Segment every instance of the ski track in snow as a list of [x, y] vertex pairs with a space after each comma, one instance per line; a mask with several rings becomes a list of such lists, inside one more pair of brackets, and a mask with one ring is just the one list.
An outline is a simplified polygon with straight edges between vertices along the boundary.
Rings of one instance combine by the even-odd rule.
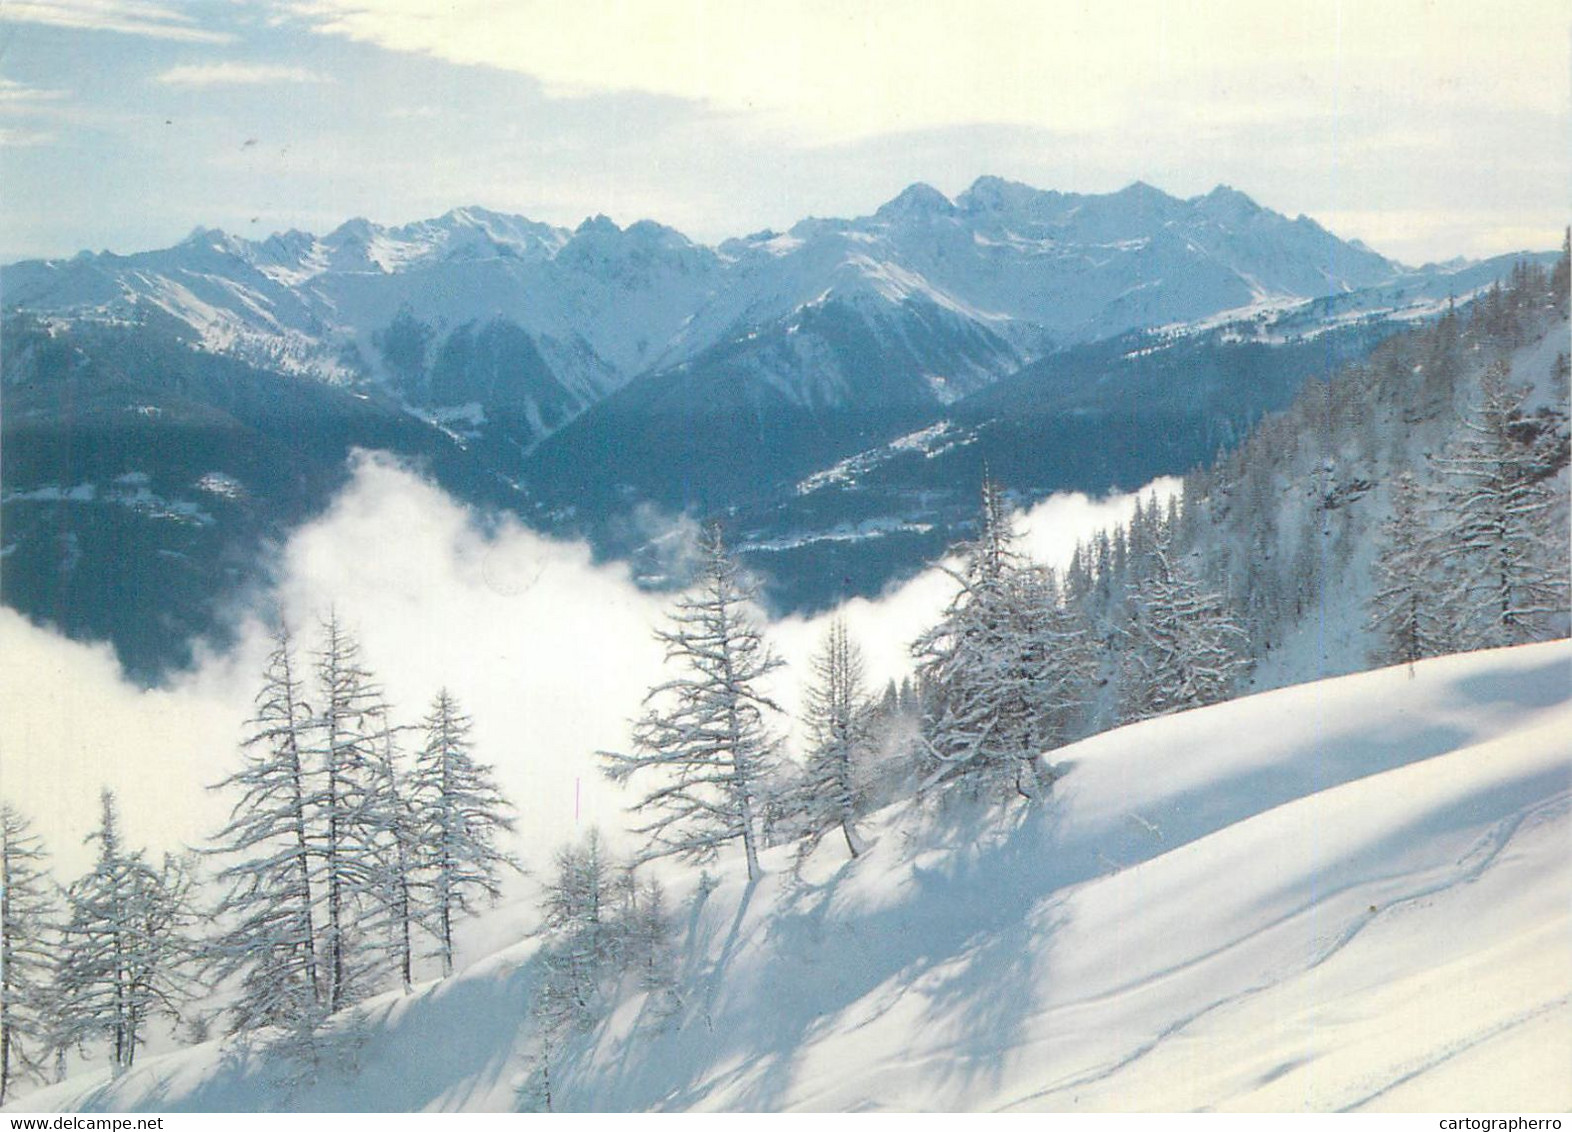
[[[1148, 1041], [1115, 1062], [1048, 1086], [999, 1105], [994, 1112], [1016, 1111], [1044, 1099], [1111, 1078], [1148, 1055], [1207, 1016], [1276, 988], [1282, 981], [1321, 966], [1353, 943], [1377, 918], [1479, 879], [1496, 862], [1520, 828], [1537, 815], [1567, 812], [1572, 793], [1559, 795], [1496, 824], [1458, 863], [1459, 871], [1447, 879], [1423, 886], [1384, 905], [1369, 917], [1352, 921], [1301, 968], [1221, 998], [1171, 1023]], [[1090, 1005], [1136, 993], [1183, 971], [1200, 968], [1235, 951], [1289, 923], [1314, 914], [1322, 903], [1350, 891], [1372, 887], [1371, 877], [1326, 890], [1317, 898], [1250, 933], [1181, 965], [1156, 972], [1145, 983], [1092, 998], [1065, 1002], [1064, 1009]], [[1355, 1109], [1471, 1048], [1572, 1000], [1564, 995], [1501, 1024], [1490, 1026], [1470, 1041], [1450, 1047], [1412, 1071], [1347, 1106], [1345, 1112]], [[1422, 875], [1433, 870], [1421, 869], [1415, 872]]]
[[1558, 1009], [1565, 1010], [1572, 1009], [1572, 995], [1565, 995], [1540, 1005], [1484, 1030], [1469, 1040], [1444, 1047], [1442, 1051], [1424, 1061], [1413, 1069], [1345, 1107], [1340, 1111], [1350, 1112], [1359, 1110], [1399, 1088], [1443, 1066], [1447, 1063], [1503, 1035], [1550, 1015]]

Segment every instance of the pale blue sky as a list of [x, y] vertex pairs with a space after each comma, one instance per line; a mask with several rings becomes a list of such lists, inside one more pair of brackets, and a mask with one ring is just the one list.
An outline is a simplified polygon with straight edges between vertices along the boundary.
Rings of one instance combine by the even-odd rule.
[[1181, 196], [1229, 183], [1290, 216], [1302, 212], [1408, 262], [1556, 246], [1572, 200], [1572, 23], [1563, 0], [1488, 5], [1440, 0], [1208, 4], [1200, 16], [1154, 0], [1103, 6], [1030, 0], [986, 0], [966, 6], [893, 0], [859, 5], [808, 0], [578, 0], [574, 4], [475, 0], [2, 0], [0, 25], [0, 259], [167, 246], [200, 224], [255, 237], [294, 226], [321, 232], [356, 214], [395, 224], [474, 203], [568, 226], [597, 211], [624, 223], [651, 216], [708, 243], [812, 215], [864, 214], [917, 179], [954, 194], [983, 173], [1069, 191], [1110, 191], [1140, 178]]

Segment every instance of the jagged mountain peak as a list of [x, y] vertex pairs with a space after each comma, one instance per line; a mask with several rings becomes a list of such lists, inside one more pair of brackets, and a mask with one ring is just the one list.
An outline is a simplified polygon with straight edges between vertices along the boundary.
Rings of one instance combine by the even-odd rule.
[[1220, 183], [1203, 197], [1196, 199], [1218, 203], [1230, 203], [1259, 210], [1260, 206], [1252, 197], [1240, 190], [1227, 184]]
[[205, 257], [210, 253], [216, 253], [221, 256], [233, 256], [249, 260], [250, 243], [241, 238], [227, 233], [220, 228], [197, 226], [177, 247]]
[[586, 218], [574, 229], [574, 235], [599, 234], [613, 235], [620, 234], [622, 230], [614, 221], [604, 214], [599, 213]]
[[1262, 222], [1283, 224], [1287, 219], [1272, 210], [1264, 208], [1246, 194], [1229, 186], [1220, 184], [1204, 195], [1193, 198], [1185, 202], [1197, 214], [1216, 224], [1236, 226]]
[[563, 230], [519, 216], [501, 213], [476, 206], [466, 206], [452, 210], [433, 220], [417, 222], [386, 232], [389, 239], [417, 246], [423, 244], [430, 248], [428, 259], [484, 259], [502, 257], [550, 258], [566, 241], [567, 235]]
[[357, 241], [363, 242], [371, 238], [381, 228], [365, 217], [354, 217], [347, 220], [329, 232], [324, 238], [325, 243], [336, 244]]
[[623, 228], [602, 214], [583, 221], [563, 242], [553, 256], [557, 265], [572, 271], [593, 276], [598, 272], [607, 273], [607, 277], [627, 281], [626, 271], [632, 267], [653, 285], [665, 267], [683, 271], [682, 264], [690, 270], [700, 261], [708, 264], [719, 261], [714, 251], [695, 244], [679, 231], [650, 219], [642, 219]]
[[907, 218], [924, 218], [953, 215], [956, 211], [956, 205], [939, 190], [924, 182], [916, 182], [909, 186], [898, 195], [880, 207], [875, 214], [876, 218], [887, 220]]
[[1027, 210], [1045, 203], [1056, 203], [1065, 199], [1065, 194], [1052, 190], [1042, 190], [1026, 184], [986, 174], [976, 179], [971, 186], [956, 198], [956, 204], [963, 213], [969, 214], [1018, 212]]
[[627, 226], [623, 231], [623, 235], [640, 244], [672, 248], [689, 248], [697, 246], [686, 235], [674, 228], [651, 219], [641, 219]]
[[1111, 195], [1117, 199], [1131, 200], [1156, 203], [1177, 203], [1178, 199], [1159, 189], [1144, 180], [1138, 179]]
[[194, 227], [186, 237], [181, 241], [181, 245], [209, 245], [226, 237], [222, 229], [199, 225]]
[[1084, 196], [1078, 202], [1079, 206], [1095, 216], [1102, 217], [1112, 222], [1130, 225], [1143, 231], [1171, 220], [1180, 220], [1195, 211], [1192, 205], [1142, 180], [1138, 180], [1110, 194]]
[[484, 227], [499, 222], [511, 224], [517, 223], [525, 218], [511, 214], [500, 213], [478, 205], [465, 205], [450, 210], [439, 219], [454, 224], [460, 224], [478, 227]]
[[316, 238], [312, 233], [300, 229], [292, 228], [284, 231], [272, 233], [262, 242], [264, 246], [285, 247], [296, 247], [307, 246], [314, 242]]

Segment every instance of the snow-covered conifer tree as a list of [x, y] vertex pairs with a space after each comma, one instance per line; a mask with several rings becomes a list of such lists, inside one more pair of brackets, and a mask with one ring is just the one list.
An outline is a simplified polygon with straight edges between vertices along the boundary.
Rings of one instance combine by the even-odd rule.
[[388, 707], [384, 703], [379, 710], [380, 719], [373, 732], [377, 739], [377, 763], [375, 767], [372, 812], [380, 816], [377, 896], [394, 961], [406, 992], [413, 987], [413, 934], [418, 912], [415, 901], [416, 816], [399, 763], [398, 750], [395, 739], [398, 731], [388, 719]]
[[576, 1026], [593, 1018], [603, 993], [626, 973], [636, 973], [640, 990], [660, 990], [668, 983], [666, 946], [669, 932], [662, 889], [656, 881], [640, 881], [606, 847], [598, 831], [592, 828], [578, 844], [561, 847], [555, 856], [553, 874], [542, 895], [540, 933], [544, 939], [541, 959], [545, 971], [536, 1014], [559, 1028]]
[[1064, 741], [1082, 704], [1090, 663], [1085, 636], [1061, 601], [1052, 574], [1024, 560], [1017, 551], [1002, 491], [991, 481], [984, 486], [982, 525], [978, 540], [963, 548], [964, 566], [953, 574], [960, 588], [939, 622], [912, 645], [924, 689], [923, 738], [935, 764], [928, 784], [960, 774], [982, 773], [1006, 778], [1022, 794], [1034, 798], [1051, 784], [1052, 776], [1042, 760], [1043, 753]]
[[232, 1033], [269, 1025], [309, 1034], [325, 1012], [326, 992], [319, 964], [320, 929], [318, 901], [321, 894], [316, 845], [316, 814], [306, 800], [315, 794], [314, 770], [305, 762], [311, 720], [287, 629], [278, 632], [243, 748], [244, 767], [213, 787], [236, 794], [228, 822], [216, 836], [213, 852], [229, 859], [216, 878], [225, 889], [214, 915], [224, 927], [208, 947], [220, 978], [240, 975], [241, 986], [230, 1008]]
[[1182, 563], [1173, 557], [1166, 538], [1159, 538], [1150, 551], [1146, 576], [1131, 596], [1120, 659], [1119, 712], [1122, 723], [1219, 702], [1232, 696], [1238, 679], [1248, 670], [1247, 638], [1220, 595], [1207, 591]]
[[1432, 329], [1426, 340], [1428, 352], [1421, 363], [1421, 386], [1415, 401], [1414, 419], [1421, 420], [1449, 414], [1463, 365], [1463, 349], [1461, 320], [1456, 314], [1453, 304], [1449, 302], [1447, 311]]
[[710, 860], [722, 845], [741, 840], [750, 879], [758, 879], [763, 793], [777, 759], [777, 742], [765, 724], [766, 715], [780, 710], [761, 688], [762, 681], [780, 665], [749, 616], [754, 590], [724, 547], [718, 528], [710, 529], [704, 543], [704, 568], [696, 589], [678, 599], [668, 628], [658, 631], [668, 662], [678, 667], [678, 675], [652, 689], [645, 700], [651, 707], [634, 728], [634, 753], [603, 752], [607, 776], [619, 783], [650, 772], [655, 781], [634, 809], [650, 818], [634, 831], [649, 838], [643, 859], [672, 855], [696, 861]]
[[[840, 829], [852, 857], [859, 856], [865, 846], [854, 825], [867, 804], [866, 765], [872, 746], [871, 728], [874, 705], [865, 689], [862, 654], [850, 637], [843, 619], [833, 620], [812, 663], [813, 684], [806, 691], [806, 721], [811, 745], [797, 791], [796, 806], [806, 833], [804, 853], [812, 850], [829, 830]], [[892, 682], [889, 699], [896, 699]]]
[[580, 1018], [587, 1017], [601, 979], [620, 963], [623, 940], [622, 926], [617, 921], [625, 903], [625, 890], [630, 878], [606, 853], [598, 831], [591, 829], [580, 845], [562, 847], [555, 856], [555, 878], [547, 885], [542, 908], [542, 929], [550, 942], [546, 961], [554, 983], [550, 990], [562, 997], [559, 1006]]
[[1095, 565], [1092, 545], [1078, 540], [1064, 580], [1064, 598], [1067, 604], [1073, 607], [1084, 609], [1094, 593], [1095, 577]]
[[325, 1018], [375, 987], [374, 978], [390, 965], [398, 968], [407, 986], [412, 978], [412, 879], [414, 830], [387, 706], [360, 660], [358, 645], [335, 615], [325, 619], [314, 688], [302, 677], [287, 630], [277, 636], [242, 751], [244, 766], [215, 787], [234, 794], [231, 816], [209, 852], [226, 859], [218, 877], [225, 890], [216, 912], [220, 930], [206, 948], [218, 977], [239, 979], [230, 1014], [231, 1032], [278, 1026], [308, 1058], [315, 1058], [314, 1031]]
[[48, 1010], [54, 962], [49, 946], [55, 930], [56, 908], [46, 866], [47, 855], [26, 818], [8, 803], [0, 803], [0, 1104], [4, 1103], [19, 1080], [43, 1080], [46, 1059], [53, 1046], [54, 1022]]
[[1567, 311], [1569, 298], [1572, 298], [1572, 227], [1565, 229], [1561, 253], [1552, 269], [1548, 284], [1551, 299], [1554, 307], [1564, 315]]
[[99, 854], [94, 869], [68, 889], [69, 913], [57, 975], [63, 1039], [72, 1045], [100, 1037], [107, 1040], [112, 1063], [118, 1069], [130, 1068], [151, 1017], [159, 1013], [178, 1019], [181, 1002], [192, 992], [185, 970], [193, 953], [188, 933], [193, 916], [189, 901], [190, 876], [181, 863], [167, 856], [161, 870], [147, 865], [141, 852], [128, 852], [120, 840], [118, 813], [112, 792], [103, 791], [101, 826], [92, 838], [98, 842]]
[[663, 886], [654, 878], [640, 879], [630, 874], [624, 889], [628, 905], [622, 921], [624, 937], [624, 965], [631, 971], [636, 971], [641, 989], [648, 991], [670, 991], [673, 981], [670, 949], [671, 927], [668, 917]]
[[1485, 648], [1543, 639], [1553, 618], [1566, 615], [1568, 604], [1564, 530], [1554, 532], [1554, 501], [1533, 430], [1524, 428], [1525, 388], [1512, 385], [1506, 364], [1496, 362], [1483, 373], [1478, 407], [1462, 420], [1462, 434], [1437, 461], [1444, 480], [1438, 498], [1445, 523], [1438, 540], [1439, 554], [1448, 571], [1447, 605], [1455, 626], [1458, 644], [1466, 648]]
[[471, 913], [478, 897], [493, 901], [500, 895], [500, 874], [504, 868], [518, 866], [498, 844], [500, 835], [514, 831], [511, 807], [496, 784], [490, 767], [475, 760], [471, 752], [471, 720], [462, 713], [454, 697], [444, 688], [437, 696], [424, 722], [426, 738], [410, 780], [408, 801], [413, 819], [413, 864], [428, 926], [436, 937], [444, 976], [453, 970], [453, 923], [458, 916]]
[[638, 989], [654, 994], [670, 990], [667, 941], [669, 933], [661, 887], [653, 881], [641, 882], [606, 849], [598, 831], [593, 828], [578, 844], [564, 846], [555, 854], [553, 875], [542, 890], [539, 963], [540, 973], [530, 1010], [537, 1034], [532, 1074], [521, 1093], [529, 1102], [550, 1112], [552, 1105], [552, 1075], [556, 1057], [571, 1035], [590, 1026], [601, 1014], [625, 975], [635, 975]]
[[383, 781], [383, 746], [387, 711], [372, 677], [361, 663], [359, 645], [333, 612], [323, 622], [317, 669], [320, 705], [313, 719], [313, 744], [307, 753], [316, 768], [306, 806], [319, 815], [314, 850], [320, 863], [322, 897], [325, 903], [318, 960], [323, 967], [324, 1003], [329, 1014], [338, 1011], [364, 993], [388, 957], [372, 940], [378, 933], [376, 921], [385, 911], [397, 815]]
[[1436, 597], [1436, 548], [1422, 512], [1422, 492], [1411, 473], [1403, 472], [1394, 483], [1391, 516], [1382, 526], [1382, 543], [1375, 563], [1376, 587], [1370, 598], [1370, 626], [1379, 641], [1370, 658], [1377, 665], [1408, 664], [1446, 651], [1446, 636]]

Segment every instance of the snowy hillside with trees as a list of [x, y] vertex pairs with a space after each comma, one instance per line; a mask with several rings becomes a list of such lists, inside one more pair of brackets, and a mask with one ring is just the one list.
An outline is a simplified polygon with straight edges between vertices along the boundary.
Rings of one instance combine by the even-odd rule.
[[[1179, 493], [1138, 508], [1131, 520], [1084, 543], [1062, 576], [1065, 599], [1104, 646], [1102, 691], [1090, 727], [1225, 698], [1232, 689], [1266, 689], [1454, 651], [1529, 642], [1568, 634], [1568, 258], [1549, 273], [1525, 264], [1469, 307], [1387, 341], [1367, 359], [1305, 386], [1288, 410], [1264, 418], [1240, 445], [1185, 476]], [[1178, 656], [1210, 654], [1202, 669], [1191, 665], [1192, 692], [1184, 700], [1177, 672], [1156, 670]]]
[[0, 1122], [56, 1132], [145, 1132], [184, 1122], [527, 1120], [534, 1114], [1170, 1113], [1195, 1125], [1214, 1113], [1393, 1114], [1444, 1132], [1538, 1132], [1572, 1111], [1572, 222], [1572, 1], [1190, 2], [613, 0], [0, 0]]
[[[1572, 857], [1572, 769], [1564, 739], [1572, 725], [1572, 651], [1561, 642], [1438, 659], [1286, 690], [1126, 727], [1056, 751], [1054, 797], [1029, 806], [950, 796], [889, 806], [865, 822], [866, 853], [854, 860], [829, 839], [794, 874], [792, 848], [765, 850], [762, 879], [751, 883], [741, 854], [668, 887], [664, 932], [634, 932], [641, 903], [621, 893], [591, 844], [556, 873], [547, 929], [445, 979], [368, 1000], [328, 1029], [333, 1054], [308, 1081], [288, 1057], [256, 1040], [225, 1039], [29, 1094], [24, 1107], [107, 1109], [906, 1109], [1565, 1109], [1572, 1101], [1564, 1069], [1572, 1049]], [[567, 969], [578, 989], [548, 1026], [538, 1003]]]
[[[792, 674], [774, 650], [753, 579], [713, 525], [696, 541], [692, 582], [653, 632], [665, 655], [624, 746], [597, 752], [604, 777], [629, 789], [630, 833], [580, 828], [554, 854], [490, 921], [466, 922], [515, 892], [512, 806], [470, 744], [471, 721], [445, 687], [419, 724], [401, 723], [347, 624], [331, 606], [303, 645], [280, 626], [223, 792], [234, 808], [202, 852], [154, 863], [123, 836], [116, 796], [105, 790], [88, 873], [54, 893], [25, 815], [4, 811], [0, 1079], [32, 1105], [99, 1108], [947, 1109], [1564, 1107], [1572, 1035], [1571, 764], [1572, 652], [1568, 646], [1568, 247], [1552, 272], [1525, 261], [1502, 286], [1314, 384], [1237, 448], [1076, 548], [1063, 568], [1033, 561], [1004, 487], [985, 479], [975, 535], [937, 567], [951, 598], [909, 642], [910, 678], [877, 694], [844, 618], [829, 618], [815, 661]], [[782, 707], [795, 680], [801, 730]]]

